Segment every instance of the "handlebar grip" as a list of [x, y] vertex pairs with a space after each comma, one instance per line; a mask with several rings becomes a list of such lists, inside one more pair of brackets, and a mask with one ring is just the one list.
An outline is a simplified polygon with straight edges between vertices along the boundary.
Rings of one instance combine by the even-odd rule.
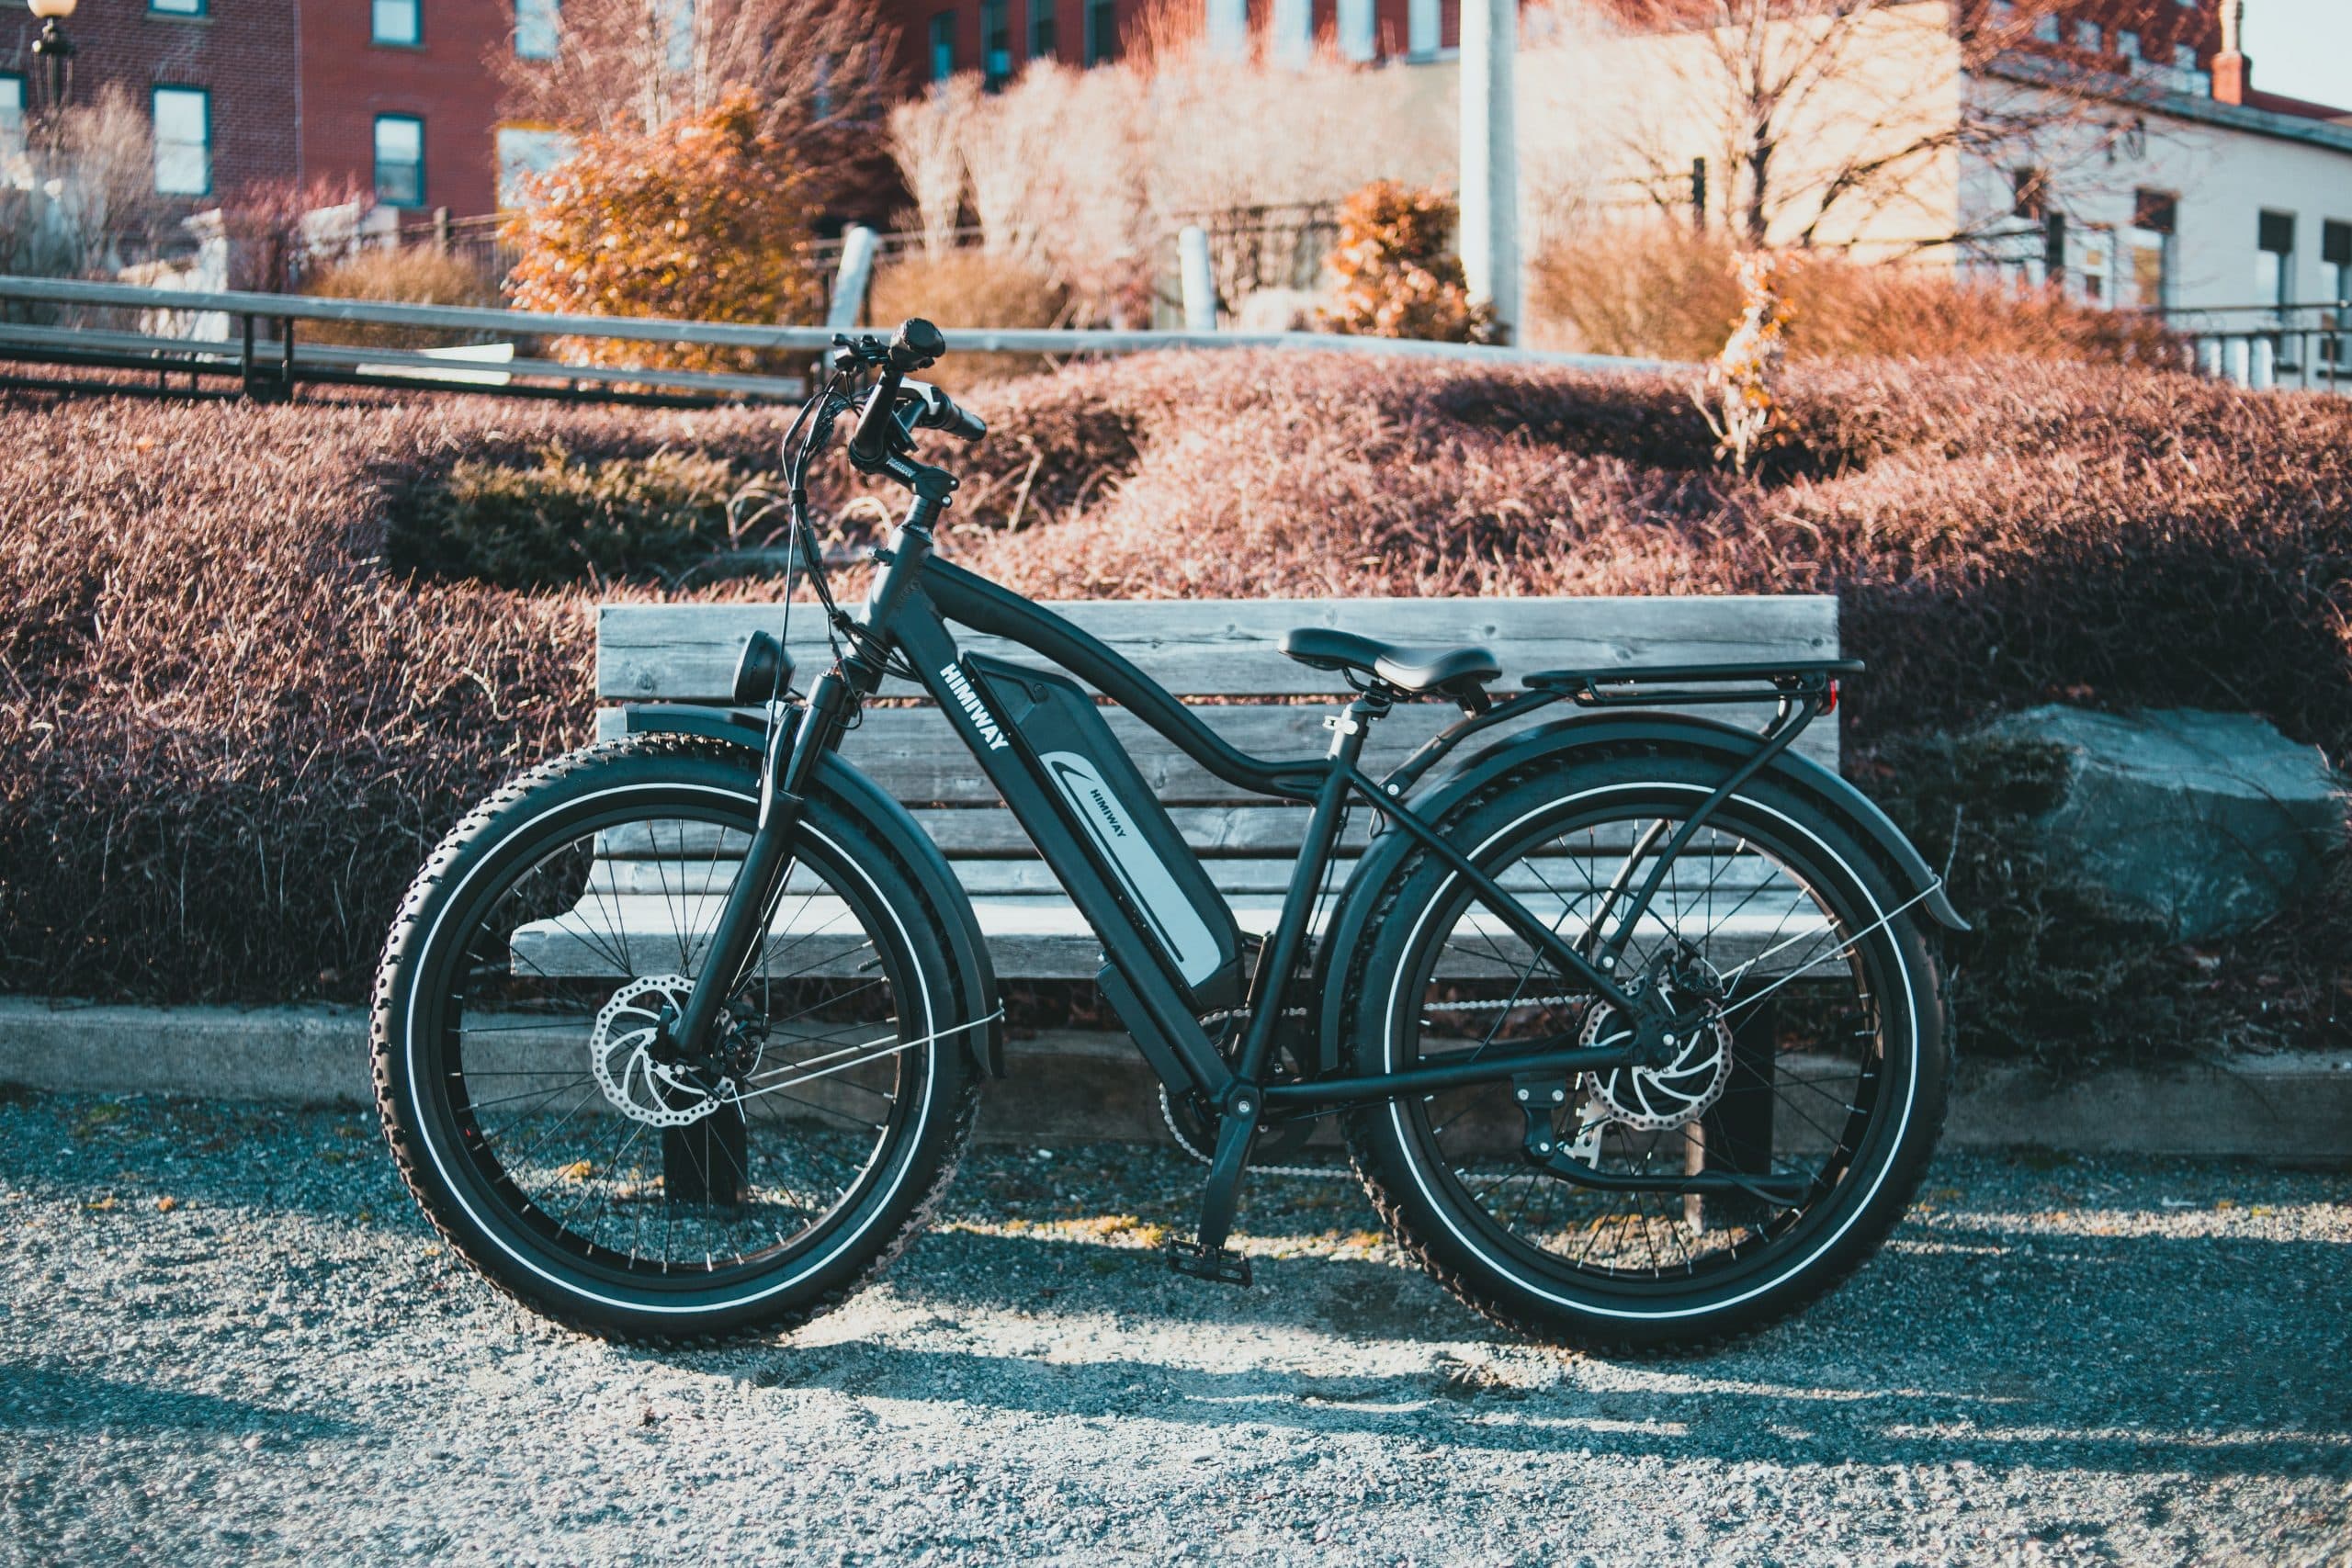
[[944, 356], [948, 350], [945, 339], [938, 327], [923, 318], [910, 318], [903, 321], [889, 345], [890, 367], [900, 375], [910, 374]]
[[957, 405], [944, 394], [939, 394], [937, 413], [924, 423], [930, 427], [949, 434], [967, 442], [977, 442], [986, 437], [988, 426], [980, 417]]

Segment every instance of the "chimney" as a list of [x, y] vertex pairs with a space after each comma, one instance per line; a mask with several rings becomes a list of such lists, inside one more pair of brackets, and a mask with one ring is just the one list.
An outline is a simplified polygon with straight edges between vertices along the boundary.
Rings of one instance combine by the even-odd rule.
[[2211, 65], [2213, 96], [2217, 101], [2244, 105], [2251, 94], [2252, 63], [2241, 49], [2245, 0], [2222, 0], [2222, 46]]

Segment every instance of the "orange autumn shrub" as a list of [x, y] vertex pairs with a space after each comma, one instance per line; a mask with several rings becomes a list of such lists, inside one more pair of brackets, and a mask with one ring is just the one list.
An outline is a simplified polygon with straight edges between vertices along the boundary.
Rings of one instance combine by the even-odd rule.
[[1459, 209], [1453, 198], [1439, 191], [1417, 190], [1388, 181], [1377, 181], [1351, 195], [1340, 209], [1339, 243], [1325, 263], [1334, 280], [1333, 302], [1317, 314], [1319, 330], [1348, 334], [1466, 343], [1489, 342], [1492, 330], [1491, 310], [1469, 299], [1462, 263], [1451, 246]]
[[[767, 324], [815, 321], [822, 314], [823, 287], [802, 255], [811, 239], [812, 180], [785, 143], [762, 128], [762, 113], [749, 94], [734, 94], [707, 114], [686, 117], [643, 135], [584, 135], [578, 154], [535, 182], [536, 205], [512, 216], [503, 232], [519, 254], [510, 278], [515, 309], [550, 312]], [[687, 370], [761, 371], [779, 368], [774, 355], [757, 349], [559, 338], [552, 352], [571, 364], [656, 365]]]

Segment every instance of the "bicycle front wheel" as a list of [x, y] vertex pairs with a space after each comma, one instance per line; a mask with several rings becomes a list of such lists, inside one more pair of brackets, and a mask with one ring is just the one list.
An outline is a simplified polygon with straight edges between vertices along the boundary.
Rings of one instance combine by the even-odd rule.
[[[1703, 1001], [1710, 1020], [1668, 1065], [1582, 1075], [1532, 1087], [1509, 1079], [1373, 1106], [1351, 1116], [1350, 1137], [1364, 1183], [1403, 1245], [1461, 1299], [1511, 1330], [1544, 1339], [1621, 1346], [1702, 1342], [1758, 1325], [1815, 1299], [1871, 1253], [1906, 1207], [1943, 1115], [1945, 1062], [1934, 967], [1894, 882], [1860, 833], [1821, 802], [1768, 779], [1744, 786], [1668, 857], [1721, 773], [1700, 761], [1648, 754], [1537, 772], [1473, 805], [1446, 825], [1451, 840], [1554, 929], [1592, 957], [1664, 861], [1664, 874], [1611, 972], [1623, 987], [1673, 987], [1682, 1010]], [[1445, 867], [1421, 855], [1392, 873], [1354, 971], [1347, 1038], [1358, 1071], [1398, 1071], [1623, 1038], [1625, 1021], [1585, 982], [1515, 935]]]
[[813, 794], [775, 915], [749, 982], [726, 1005], [714, 1067], [684, 1064], [665, 1047], [664, 1012], [682, 1010], [758, 817], [757, 755], [741, 748], [679, 738], [640, 738], [569, 756], [526, 774], [462, 822], [419, 875], [396, 923], [377, 987], [374, 1044], [379, 1109], [403, 1176], [433, 1222], [469, 1263], [534, 1309], [591, 1331], [673, 1340], [794, 1323], [845, 1295], [906, 1245], [947, 1179], [970, 1124], [974, 1085], [939, 921], [898, 858], [822, 791]]

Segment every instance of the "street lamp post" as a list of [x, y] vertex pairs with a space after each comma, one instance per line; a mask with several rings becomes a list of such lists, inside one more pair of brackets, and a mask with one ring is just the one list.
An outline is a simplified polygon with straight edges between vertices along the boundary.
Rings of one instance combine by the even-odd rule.
[[78, 0], [27, 0], [31, 15], [42, 20], [42, 28], [32, 47], [32, 53], [45, 64], [49, 111], [53, 115], [64, 107], [71, 87], [71, 62], [76, 49], [62, 26], [75, 11]]

